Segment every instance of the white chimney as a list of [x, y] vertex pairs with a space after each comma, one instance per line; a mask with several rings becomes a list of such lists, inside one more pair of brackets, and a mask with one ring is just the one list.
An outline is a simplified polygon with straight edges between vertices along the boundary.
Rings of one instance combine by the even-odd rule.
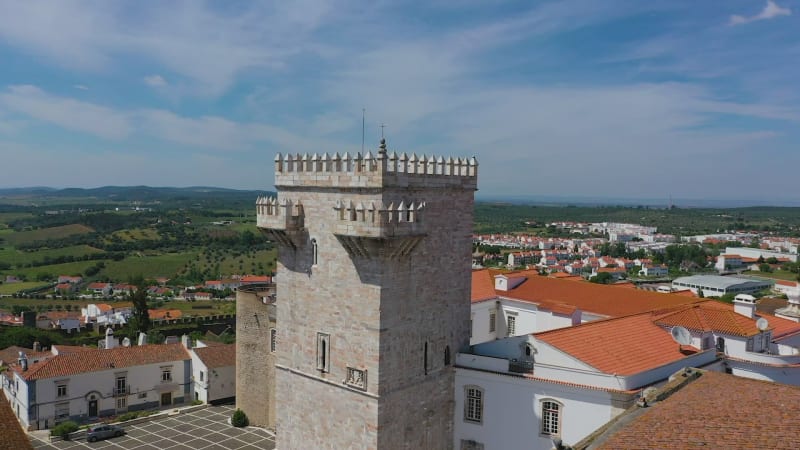
[[106, 334], [105, 338], [104, 347], [106, 349], [112, 349], [118, 346], [118, 342], [114, 337], [113, 329], [109, 326], [106, 330]]
[[515, 288], [527, 279], [527, 277], [517, 273], [512, 274], [499, 274], [494, 276], [495, 282], [495, 290], [503, 291], [507, 291], [511, 290]]
[[28, 370], [28, 360], [26, 354], [20, 350], [19, 354], [18, 363], [21, 367], [23, 372]]
[[138, 344], [139, 346], [146, 345], [147, 343], [147, 337], [146, 333], [142, 332], [140, 332], [138, 336]]
[[181, 342], [183, 346], [187, 349], [191, 349], [192, 348], [191, 343], [191, 341], [188, 335], [184, 334], [181, 337]]
[[740, 294], [735, 297], [733, 302], [734, 306], [734, 312], [735, 312], [749, 318], [754, 318], [755, 314], [756, 304], [756, 299], [752, 295], [744, 294]]

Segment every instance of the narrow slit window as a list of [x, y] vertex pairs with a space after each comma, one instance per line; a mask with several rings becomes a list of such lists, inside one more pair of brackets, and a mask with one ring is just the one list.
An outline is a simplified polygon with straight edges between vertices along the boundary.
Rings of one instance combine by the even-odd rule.
[[326, 373], [330, 371], [330, 335], [322, 333], [317, 333], [317, 369], [322, 372]]

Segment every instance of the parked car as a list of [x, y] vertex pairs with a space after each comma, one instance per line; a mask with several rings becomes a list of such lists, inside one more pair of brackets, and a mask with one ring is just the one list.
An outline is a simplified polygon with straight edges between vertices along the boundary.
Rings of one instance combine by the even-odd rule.
[[116, 425], [97, 425], [87, 429], [87, 440], [90, 442], [95, 442], [100, 439], [106, 439], [112, 437], [118, 437], [124, 435], [124, 430], [120, 427]]

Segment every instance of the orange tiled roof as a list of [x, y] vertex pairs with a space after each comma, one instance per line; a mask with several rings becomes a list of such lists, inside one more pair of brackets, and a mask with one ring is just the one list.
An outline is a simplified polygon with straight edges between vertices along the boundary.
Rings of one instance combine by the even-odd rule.
[[261, 276], [249, 275], [241, 278], [241, 282], [260, 283], [266, 283], [271, 282], [271, 277], [269, 276]]
[[605, 373], [624, 375], [630, 375], [661, 366], [686, 357], [667, 330], [655, 324], [651, 313], [645, 313], [618, 318], [601, 320], [580, 325], [532, 334], [536, 339], [552, 346]]
[[798, 447], [798, 435], [792, 419], [800, 415], [800, 388], [782, 384], [755, 380], [713, 372], [705, 372], [700, 378], [690, 383], [666, 399], [647, 408], [644, 413], [614, 431], [599, 448], [607, 449], [635, 448], [644, 450], [653, 449], [704, 448], [727, 449], [740, 448], [793, 449]]
[[667, 313], [658, 318], [655, 322], [659, 325], [670, 327], [675, 326], [682, 326], [690, 330], [702, 332], [708, 332], [712, 331], [729, 335], [750, 337], [760, 333], [755, 323], [755, 319], [748, 318], [733, 311], [733, 308], [729, 305], [710, 300], [687, 307], [680, 310]]
[[785, 280], [776, 279], [775, 282], [775, 283], [779, 285], [793, 287], [797, 287], [798, 283], [796, 282]]
[[23, 373], [17, 365], [11, 367], [27, 380], [43, 379], [69, 376], [83, 373], [117, 369], [133, 366], [191, 359], [183, 344], [173, 344], [150, 345], [127, 347], [119, 347], [111, 349], [96, 349], [92, 351], [80, 352], [58, 355], [41, 362], [30, 365], [28, 370]]
[[2, 436], [2, 442], [3, 448], [22, 450], [34, 449], [27, 435], [21, 427], [20, 423], [17, 419], [9, 403], [4, 398], [0, 400], [0, 436]]
[[637, 290], [611, 285], [604, 285], [569, 279], [559, 279], [540, 276], [534, 270], [519, 272], [528, 278], [514, 289], [507, 291], [494, 291], [494, 275], [504, 273], [498, 270], [482, 269], [472, 272], [472, 303], [501, 297], [539, 304], [548, 301], [571, 305], [583, 311], [610, 317], [616, 317], [687, 304], [703, 300], [677, 295], [673, 295], [641, 290]]
[[236, 362], [236, 344], [225, 344], [199, 348], [194, 348], [193, 350], [204, 364], [210, 369], [215, 368], [229, 366], [235, 366]]
[[150, 319], [176, 319], [182, 317], [182, 311], [175, 309], [164, 310], [162, 309], [149, 309], [148, 314]]

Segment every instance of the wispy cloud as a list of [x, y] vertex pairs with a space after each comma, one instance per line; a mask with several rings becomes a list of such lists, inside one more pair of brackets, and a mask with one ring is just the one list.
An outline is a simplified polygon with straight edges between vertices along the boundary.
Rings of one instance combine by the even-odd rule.
[[792, 11], [788, 8], [781, 7], [771, 0], [768, 0], [763, 10], [755, 15], [751, 16], [731, 15], [729, 24], [733, 26], [745, 24], [756, 21], [771, 19], [782, 16], [788, 16], [792, 14]]
[[81, 84], [75, 84], [77, 85], [73, 85], [73, 88], [80, 90], [88, 90], [90, 89], [86, 86]]
[[30, 117], [55, 124], [69, 130], [78, 131], [109, 139], [120, 139], [129, 135], [131, 131], [130, 121], [127, 114], [119, 112], [114, 109], [68, 98], [50, 95], [35, 86], [29, 85], [15, 85], [9, 87], [4, 93], [0, 94], [0, 104], [8, 110], [24, 114]]
[[168, 85], [167, 81], [163, 77], [159, 75], [150, 75], [143, 78], [144, 83], [149, 86], [155, 88], [164, 87]]

